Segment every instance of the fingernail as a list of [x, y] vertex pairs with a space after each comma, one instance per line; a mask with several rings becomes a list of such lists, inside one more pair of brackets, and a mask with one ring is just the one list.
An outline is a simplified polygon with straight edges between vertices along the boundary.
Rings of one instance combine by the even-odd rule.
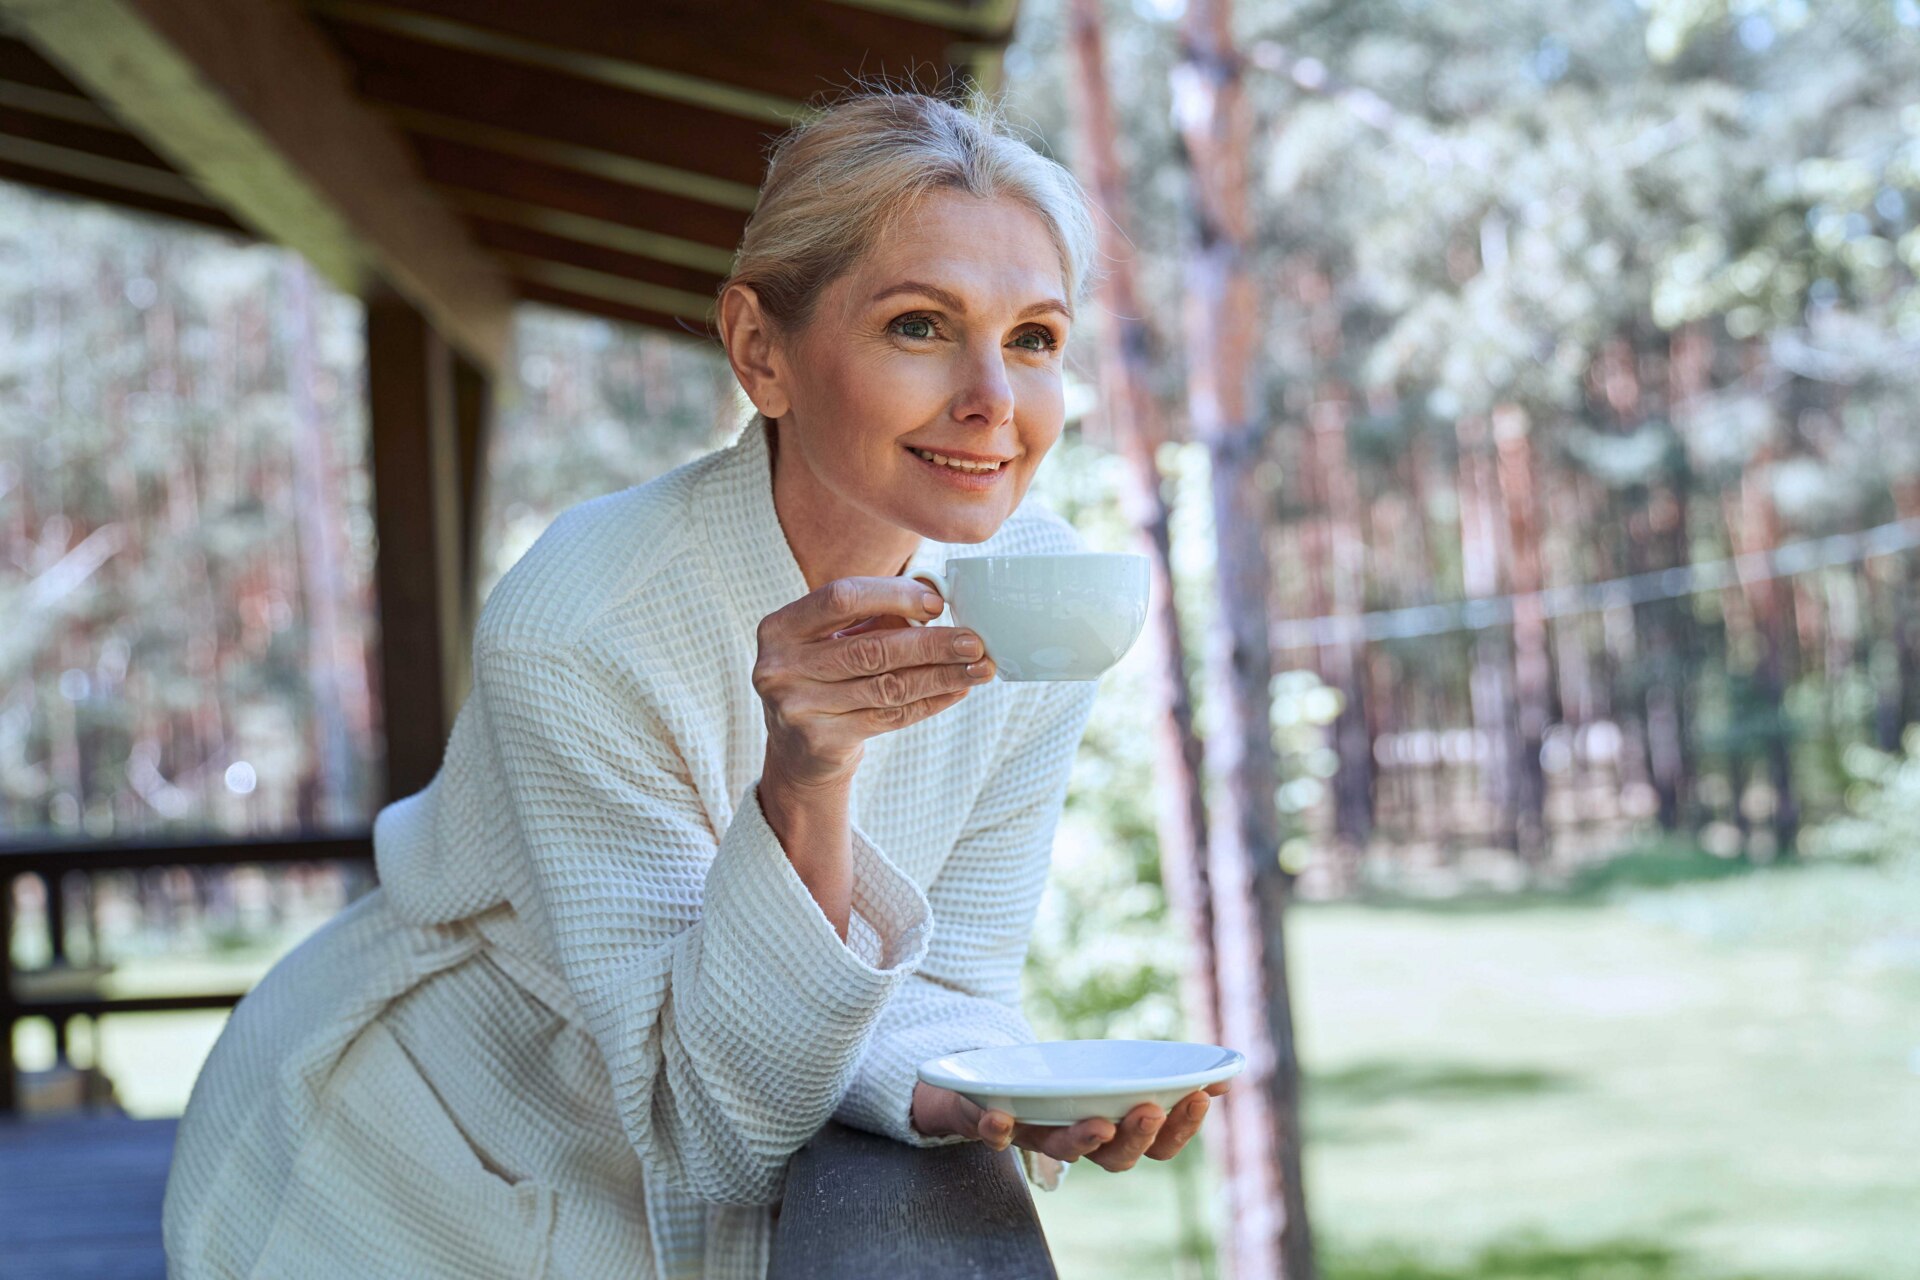
[[942, 608], [943, 602], [940, 596], [931, 591], [925, 591], [922, 597], [923, 606], [930, 611], [937, 611]]
[[956, 653], [966, 656], [978, 656], [981, 652], [981, 644], [979, 640], [971, 636], [963, 636], [955, 639], [954, 646]]
[[976, 681], [984, 681], [992, 677], [993, 670], [986, 660], [968, 664], [965, 669], [970, 679]]

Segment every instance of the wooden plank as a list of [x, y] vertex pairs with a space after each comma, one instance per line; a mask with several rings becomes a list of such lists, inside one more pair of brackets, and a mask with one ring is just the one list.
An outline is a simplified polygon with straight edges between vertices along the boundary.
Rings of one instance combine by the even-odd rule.
[[770, 6], [765, 0], [649, 0], [644, 21], [636, 21], [630, 0], [573, 0], [563, 5], [530, 5], [521, 0], [385, 0], [370, 4], [317, 0], [311, 6], [339, 16], [357, 12], [364, 23], [403, 16], [434, 20], [439, 26], [414, 25], [419, 38], [458, 44], [463, 29], [515, 38], [529, 49], [576, 54], [575, 73], [616, 81], [622, 67], [642, 67], [712, 84], [747, 86], [801, 103], [848, 83], [855, 74], [885, 72], [896, 75], [923, 64], [947, 65], [953, 30], [898, 16], [812, 0]]
[[[643, 64], [600, 56], [539, 41], [531, 41], [466, 22], [401, 10], [362, 0], [309, 0], [309, 10], [315, 17], [387, 32], [408, 40], [447, 49], [461, 50], [506, 64], [542, 68], [573, 79], [596, 82], [739, 117], [778, 128], [804, 116], [806, 108], [796, 100], [773, 93], [756, 84], [733, 84], [686, 75]], [[626, 24], [644, 29], [645, 24]]]
[[17, 998], [11, 1014], [15, 1020], [36, 1017], [59, 1021], [78, 1016], [94, 1017], [115, 1014], [175, 1012], [233, 1007], [245, 996], [246, 992], [220, 992], [174, 996], [104, 997]]
[[225, 866], [258, 863], [369, 860], [373, 857], [371, 834], [363, 832], [305, 834], [283, 837], [249, 837], [229, 839], [162, 837], [102, 841], [14, 842], [0, 845], [0, 876], [27, 874], [56, 875], [72, 871], [93, 872], [179, 866]]
[[[717, 279], [731, 270], [734, 252], [618, 223], [606, 221], [562, 210], [454, 188], [441, 188], [449, 204], [472, 217], [522, 227], [581, 244], [596, 245], [630, 255], [700, 269]], [[737, 219], [723, 211], [715, 219], [721, 223], [744, 225], [744, 215]]]
[[500, 272], [414, 171], [407, 143], [393, 126], [353, 98], [346, 69], [326, 41], [291, 5], [241, 0], [0, 0], [0, 10], [59, 69], [246, 225], [303, 253], [339, 287], [358, 296], [381, 279], [410, 298], [481, 367], [492, 369], [504, 352], [512, 296]]
[[37, 171], [58, 174], [100, 185], [124, 190], [146, 197], [190, 206], [204, 198], [196, 186], [173, 170], [60, 147], [29, 139], [0, 134], [0, 160]]
[[502, 253], [501, 257], [517, 280], [538, 282], [582, 296], [603, 298], [624, 305], [682, 316], [702, 324], [707, 323], [716, 302], [711, 294], [690, 292], [651, 284], [624, 276], [516, 254]]
[[536, 281], [520, 280], [515, 282], [516, 294], [524, 300], [574, 312], [583, 313], [663, 331], [682, 337], [704, 341], [710, 340], [695, 322], [652, 309], [581, 294]]
[[918, 1149], [830, 1121], [790, 1164], [774, 1236], [769, 1280], [836, 1280], [851, 1276], [912, 1276], [919, 1280], [1041, 1280], [1058, 1275], [1015, 1152], [993, 1152], [977, 1142]]
[[377, 542], [376, 581], [381, 623], [381, 695], [387, 750], [385, 769], [389, 802], [418, 792], [436, 773], [457, 707], [465, 693], [468, 639], [461, 610], [462, 541], [453, 352], [420, 312], [395, 292], [381, 291], [367, 301], [367, 377]]
[[391, 33], [323, 18], [320, 25], [352, 62], [357, 93], [369, 102], [426, 111], [757, 186], [763, 171], [762, 149], [784, 127], [776, 121], [760, 122], [555, 72], [402, 38]]
[[49, 91], [84, 98], [85, 92], [48, 60], [30, 43], [9, 35], [0, 34], [0, 79]]
[[[4, 139], [0, 139], [0, 178], [49, 191], [128, 208], [245, 236], [250, 241], [255, 237], [219, 209], [185, 200], [130, 189], [111, 180], [115, 175], [103, 175], [94, 164], [61, 164], [68, 157], [35, 155], [32, 163], [9, 159]], [[48, 162], [63, 165], [58, 170], [41, 167]]]
[[568, 264], [611, 275], [620, 276], [711, 298], [717, 293], [721, 275], [600, 246], [484, 218], [470, 218], [470, 225], [478, 242], [498, 252]]
[[411, 137], [436, 137], [482, 147], [522, 160], [569, 168], [646, 190], [661, 191], [740, 213], [741, 219], [755, 207], [759, 193], [755, 184], [724, 179], [710, 174], [651, 162], [630, 156], [527, 133], [508, 126], [495, 125], [426, 110], [388, 104], [378, 109]]
[[120, 130], [81, 123], [0, 104], [0, 133], [50, 146], [171, 173], [171, 167], [140, 140]]
[[118, 1113], [0, 1119], [0, 1268], [6, 1275], [37, 1280], [164, 1280], [165, 1269], [160, 1212], [178, 1124], [174, 1119], [137, 1120]]
[[426, 178], [444, 188], [457, 188], [534, 208], [568, 212], [578, 217], [707, 246], [729, 258], [739, 242], [749, 209], [719, 207], [706, 201], [629, 184], [579, 170], [541, 162], [484, 147], [424, 134], [409, 134]]
[[943, 27], [982, 40], [1005, 39], [1012, 29], [1017, 0], [831, 0], [835, 3]]

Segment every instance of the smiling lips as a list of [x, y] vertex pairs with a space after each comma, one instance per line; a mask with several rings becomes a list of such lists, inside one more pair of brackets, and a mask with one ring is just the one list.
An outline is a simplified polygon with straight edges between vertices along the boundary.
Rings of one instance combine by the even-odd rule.
[[993, 461], [977, 461], [908, 446], [909, 450], [925, 461], [969, 474], [991, 474], [996, 472], [1004, 465], [1005, 459]]

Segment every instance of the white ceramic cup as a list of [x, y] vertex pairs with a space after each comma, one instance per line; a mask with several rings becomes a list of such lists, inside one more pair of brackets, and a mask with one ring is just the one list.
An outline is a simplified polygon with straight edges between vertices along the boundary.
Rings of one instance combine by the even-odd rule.
[[1071, 553], [986, 556], [948, 559], [944, 574], [926, 569], [911, 575], [933, 586], [949, 604], [955, 623], [979, 633], [1000, 679], [1014, 681], [1049, 680], [1093, 680], [1122, 657], [1138, 638], [1146, 620], [1150, 582], [1149, 560], [1144, 555], [1121, 553]]

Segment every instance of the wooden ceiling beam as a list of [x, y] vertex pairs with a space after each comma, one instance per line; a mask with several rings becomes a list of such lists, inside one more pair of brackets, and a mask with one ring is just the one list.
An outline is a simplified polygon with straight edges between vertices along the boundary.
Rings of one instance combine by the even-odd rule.
[[827, 0], [832, 3], [947, 29], [976, 39], [1005, 41], [1011, 32], [1018, 0]]
[[85, 99], [85, 93], [29, 43], [9, 35], [0, 34], [0, 79], [48, 91], [62, 93]]
[[718, 208], [705, 202], [632, 186], [575, 170], [548, 165], [434, 137], [416, 136], [412, 140], [429, 181], [486, 195], [554, 209], [708, 247], [728, 259], [738, 244], [747, 216], [745, 211]]
[[469, 226], [478, 241], [497, 252], [561, 263], [653, 284], [689, 294], [711, 297], [717, 293], [721, 277], [713, 273], [544, 233], [521, 226], [482, 219], [469, 219]]
[[52, 160], [57, 167], [47, 167], [47, 156], [35, 155], [35, 163], [23, 163], [11, 157], [14, 153], [6, 139], [0, 139], [0, 179], [116, 207], [155, 214], [200, 226], [239, 234], [252, 241], [254, 236], [182, 179], [178, 180], [192, 198], [177, 198], [146, 191], [134, 190], [114, 182], [99, 180], [98, 171], [88, 163], [92, 158], [77, 154]]
[[449, 205], [472, 217], [522, 227], [564, 239], [706, 272], [716, 278], [732, 270], [731, 252], [619, 223], [610, 222], [536, 204], [442, 186], [441, 193]]
[[523, 300], [572, 312], [587, 314], [668, 333], [687, 340], [704, 342], [713, 341], [696, 322], [655, 310], [582, 294], [534, 281], [519, 280], [515, 285], [518, 294]]
[[[954, 62], [953, 51], [971, 49], [951, 28], [821, 0], [797, 0], [772, 6], [764, 0], [650, 0], [640, 22], [629, 0], [571, 0], [565, 4], [534, 5], [515, 0], [308, 0], [310, 8], [334, 17], [411, 33], [424, 40], [480, 50], [489, 39], [502, 56], [538, 60], [581, 76], [645, 90], [650, 82], [667, 95], [725, 110], [743, 87], [785, 106], [778, 114], [796, 119], [817, 96], [845, 87], [856, 75], [882, 73], [898, 77], [930, 65], [938, 72]], [[652, 82], [637, 78], [653, 72]]]
[[697, 325], [706, 325], [712, 312], [714, 299], [711, 295], [652, 284], [623, 275], [514, 253], [500, 253], [500, 257], [517, 282], [528, 282], [566, 291], [578, 296], [592, 297], [684, 318]]
[[425, 111], [716, 177], [757, 188], [764, 169], [763, 150], [782, 127], [556, 72], [402, 38], [391, 33], [323, 18], [320, 23], [352, 62], [358, 94], [370, 102]]
[[354, 99], [348, 71], [323, 36], [292, 5], [254, 0], [0, 0], [0, 13], [70, 80], [118, 118], [243, 224], [306, 255], [337, 287], [363, 297], [382, 279], [410, 299], [446, 337], [486, 370], [497, 368], [507, 343], [513, 294], [498, 264], [472, 242], [458, 216], [443, 207], [414, 168], [408, 143], [395, 127]]
[[757, 205], [757, 185], [726, 180], [701, 172], [652, 163], [634, 157], [423, 110], [389, 105], [378, 108], [413, 139], [430, 138], [457, 142], [537, 164], [573, 170], [646, 191], [659, 191], [727, 210], [738, 210], [741, 220]]
[[0, 134], [49, 146], [106, 158], [176, 176], [166, 162], [138, 139], [120, 130], [80, 123], [5, 105], [5, 85], [0, 85]]

